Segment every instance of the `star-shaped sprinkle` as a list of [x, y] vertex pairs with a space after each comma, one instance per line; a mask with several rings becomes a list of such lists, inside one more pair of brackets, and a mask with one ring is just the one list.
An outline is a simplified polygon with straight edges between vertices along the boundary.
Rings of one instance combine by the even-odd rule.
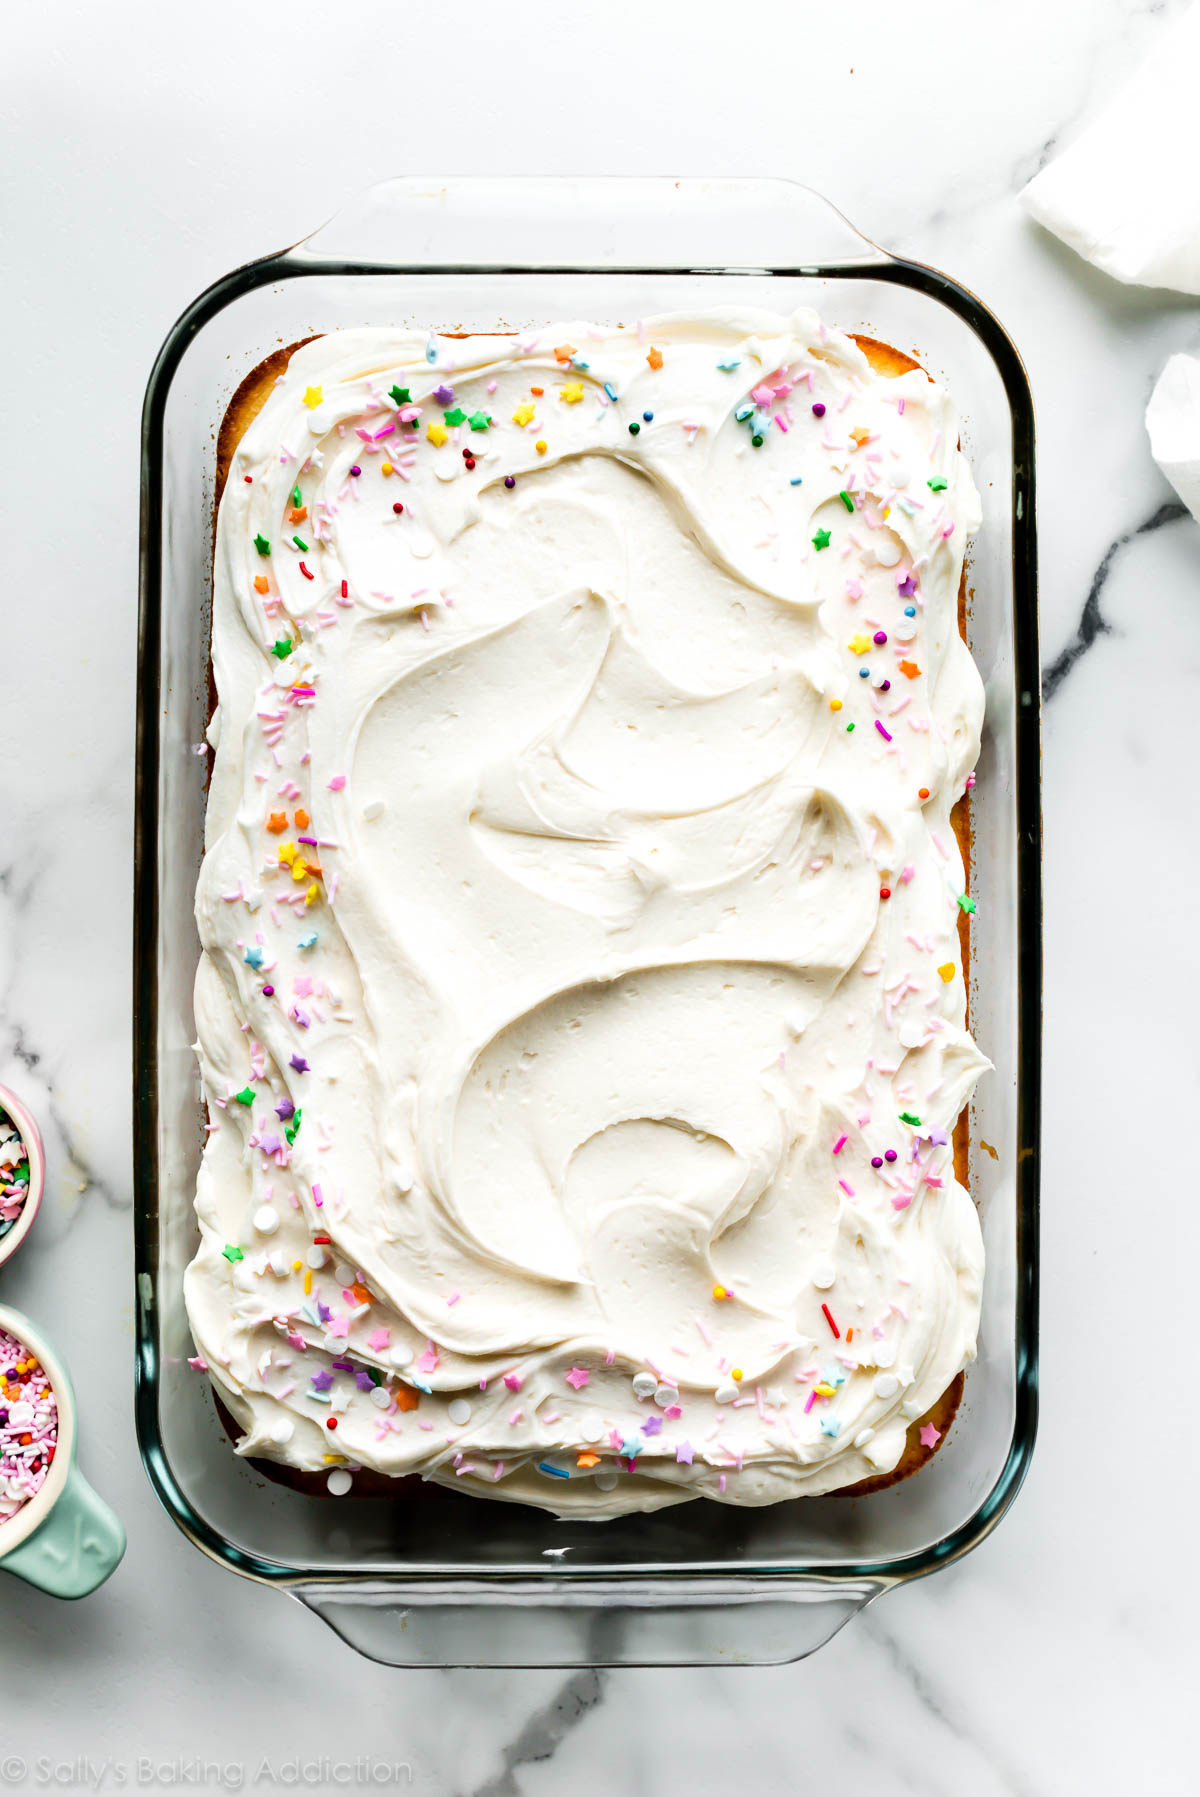
[[583, 385], [579, 382], [568, 382], [560, 389], [559, 398], [562, 403], [573, 405], [581, 402], [583, 398]]
[[390, 1348], [391, 1342], [390, 1329], [381, 1327], [374, 1330], [368, 1338], [367, 1345], [374, 1352], [382, 1352]]
[[529, 424], [535, 416], [535, 406], [530, 402], [521, 402], [512, 415], [512, 421], [519, 426], [523, 427]]
[[503, 1383], [508, 1390], [515, 1393], [520, 1391], [522, 1387], [522, 1380], [520, 1376], [514, 1373], [510, 1373], [503, 1376]]
[[676, 1459], [677, 1463], [688, 1465], [693, 1464], [694, 1452], [691, 1442], [686, 1440], [678, 1444], [676, 1451]]
[[828, 1415], [820, 1417], [820, 1429], [823, 1434], [831, 1438], [836, 1438], [840, 1432], [841, 1424], [839, 1420]]
[[408, 1384], [401, 1384], [395, 1392], [397, 1407], [401, 1412], [411, 1412], [417, 1410], [419, 1406], [419, 1396]]
[[323, 389], [321, 385], [311, 385], [306, 387], [303, 397], [303, 403], [308, 409], [313, 410], [320, 406], [323, 400]]
[[620, 1451], [623, 1456], [631, 1461], [636, 1459], [642, 1448], [641, 1440], [636, 1436], [622, 1441]]
[[920, 1118], [913, 1113], [903, 1112], [899, 1114], [899, 1120], [911, 1127], [920, 1127]]
[[871, 434], [869, 429], [865, 427], [857, 427], [850, 431], [850, 436], [856, 450], [868, 442]]
[[256, 534], [254, 538], [254, 547], [261, 556], [267, 556], [270, 552], [270, 540], [260, 534]]
[[309, 1064], [306, 1058], [295, 1052], [290, 1058], [289, 1064], [292, 1069], [298, 1073], [304, 1073], [310, 1070]]
[[932, 1422], [920, 1429], [920, 1440], [923, 1447], [933, 1449], [941, 1438], [941, 1433]]
[[899, 670], [902, 673], [909, 679], [913, 679], [919, 676], [921, 672], [919, 665], [912, 661], [907, 659], [901, 659], [898, 664]]
[[848, 648], [857, 655], [862, 655], [872, 647], [871, 638], [858, 632], [848, 642]]
[[398, 407], [408, 406], [412, 401], [409, 388], [394, 385], [390, 390], [389, 396]]
[[326, 1369], [321, 1369], [310, 1378], [313, 1389], [319, 1392], [328, 1392], [333, 1384], [332, 1374]]
[[273, 644], [270, 653], [282, 661], [292, 652], [293, 645], [291, 639], [281, 638]]
[[949, 983], [953, 980], [955, 969], [953, 962], [947, 962], [938, 966], [937, 971], [940, 977], [945, 983]]
[[661, 369], [663, 365], [663, 358], [660, 351], [652, 346], [646, 357], [646, 360], [651, 370], [657, 371]]
[[600, 1457], [589, 1451], [578, 1454], [576, 1462], [577, 1467], [587, 1469], [599, 1464]]
[[280, 1120], [285, 1122], [293, 1116], [295, 1108], [290, 1098], [283, 1098], [275, 1107], [275, 1113]]
[[718, 361], [717, 366], [720, 371], [730, 372], [736, 370], [740, 365], [740, 358], [733, 357]]
[[427, 427], [426, 434], [427, 440], [436, 447], [440, 447], [445, 444], [448, 439], [448, 432], [443, 425], [431, 421]]
[[444, 423], [450, 427], [458, 427], [467, 420], [467, 414], [462, 408], [456, 406], [444, 413]]
[[486, 430], [492, 421], [491, 416], [482, 410], [478, 410], [471, 414], [468, 420], [470, 428], [474, 433]]
[[969, 915], [974, 914], [977, 908], [976, 903], [969, 895], [964, 893], [958, 896], [957, 901], [958, 905], [963, 912]]
[[662, 1421], [657, 1415], [647, 1419], [642, 1426], [642, 1433], [647, 1437], [653, 1437], [661, 1433]]
[[445, 407], [453, 404], [455, 396], [453, 388], [443, 383], [434, 390], [433, 397], [438, 404]]
[[232, 1244], [226, 1244], [222, 1250], [223, 1256], [232, 1264], [244, 1260], [244, 1252], [240, 1247]]
[[287, 827], [287, 817], [285, 812], [273, 812], [267, 817], [266, 828], [270, 833], [281, 834]]
[[934, 492], [940, 492], [946, 490], [948, 484], [945, 478], [940, 476], [936, 476], [929, 479], [927, 482], [928, 487]]
[[831, 532], [827, 529], [819, 529], [813, 537], [812, 540], [814, 547], [819, 551], [828, 547], [831, 540]]
[[911, 597], [917, 590], [917, 582], [910, 570], [898, 582], [898, 593], [904, 597]]
[[247, 949], [244, 958], [245, 963], [256, 970], [261, 970], [265, 951], [260, 947], [256, 946]]
[[577, 1391], [587, 1386], [590, 1380], [590, 1373], [585, 1369], [573, 1366], [565, 1375], [565, 1381]]
[[569, 344], [565, 344], [555, 348], [553, 353], [557, 361], [564, 364], [569, 363], [575, 352], [575, 347]]
[[237, 1102], [247, 1107], [253, 1104], [255, 1095], [252, 1087], [248, 1086], [234, 1095]]

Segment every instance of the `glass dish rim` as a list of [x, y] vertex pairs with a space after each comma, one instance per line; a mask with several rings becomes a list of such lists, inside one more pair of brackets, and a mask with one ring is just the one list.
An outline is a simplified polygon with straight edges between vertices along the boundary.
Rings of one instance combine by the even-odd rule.
[[[935, 267], [888, 252], [866, 238], [820, 195], [798, 183], [779, 179], [770, 184], [820, 202], [865, 246], [866, 258], [764, 265], [623, 263], [370, 260], [305, 252], [304, 242], [237, 267], [198, 294], [168, 332], [149, 377], [142, 414], [133, 936], [133, 1096], [135, 1269], [138, 1295], [135, 1365], [135, 1419], [142, 1462], [155, 1493], [178, 1527], [200, 1550], [242, 1576], [278, 1586], [471, 1585], [555, 1590], [621, 1586], [632, 1577], [668, 1592], [700, 1577], [716, 1596], [724, 1583], [752, 1579], [837, 1590], [868, 1585], [876, 1591], [921, 1577], [963, 1557], [992, 1531], [1014, 1500], [1030, 1464], [1037, 1431], [1042, 958], [1039, 662], [1036, 566], [1034, 423], [1031, 391], [1020, 355], [996, 317], [971, 291]], [[1008, 1454], [993, 1485], [967, 1519], [923, 1550], [883, 1560], [796, 1564], [744, 1562], [717, 1568], [702, 1562], [573, 1569], [570, 1564], [485, 1569], [300, 1567], [248, 1553], [199, 1516], [174, 1475], [157, 1422], [158, 1362], [154, 1324], [158, 1226], [157, 1109], [158, 725], [164, 510], [161, 477], [166, 405], [172, 380], [192, 339], [219, 313], [256, 289], [290, 279], [398, 275], [784, 276], [873, 281], [911, 287], [955, 313], [979, 339], [1000, 376], [1011, 415], [1013, 503], [1011, 530], [1014, 635], [1017, 922], [1017, 1163], [1014, 1169], [1017, 1246], [1014, 1419]], [[646, 185], [647, 177], [595, 177], [594, 184]]]

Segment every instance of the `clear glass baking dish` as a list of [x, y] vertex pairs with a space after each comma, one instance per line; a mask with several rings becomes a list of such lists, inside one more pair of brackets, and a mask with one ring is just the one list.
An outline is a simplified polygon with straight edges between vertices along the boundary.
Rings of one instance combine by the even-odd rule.
[[[1041, 1003], [1039, 729], [1032, 405], [1020, 357], [992, 314], [946, 275], [879, 250], [812, 190], [777, 180], [461, 180], [443, 184], [403, 179], [370, 189], [303, 243], [237, 270], [198, 296], [169, 334], [150, 377], [143, 418], [135, 946], [135, 1152], [138, 1303], [137, 1416], [144, 1466], [165, 1507], [196, 1546], [233, 1570], [300, 1598], [361, 1652], [387, 1663], [424, 1666], [775, 1663], [805, 1656], [879, 1593], [958, 1559], [993, 1529], [1017, 1492], [1032, 1453], [1036, 1419], [1037, 1207]], [[982, 1081], [970, 1117], [972, 1189], [981, 1209], [988, 1259], [979, 1355], [948, 1443], [919, 1476], [871, 1497], [807, 1499], [755, 1511], [700, 1502], [601, 1524], [558, 1520], [530, 1507], [485, 1503], [435, 1487], [409, 1500], [314, 1499], [269, 1482], [231, 1452], [205, 1381], [191, 1372], [181, 1276], [196, 1239], [192, 1199], [203, 1125], [193, 1044], [192, 985], [198, 949], [191, 901], [202, 848], [208, 661], [213, 485], [217, 426], [240, 379], [278, 345], [338, 327], [399, 322], [448, 330], [522, 329], [573, 316], [613, 321], [722, 302], [815, 307], [831, 322], [909, 350], [955, 393], [983, 502], [983, 525], [971, 548], [969, 637], [988, 695], [983, 749], [973, 801], [971, 1023], [996, 1070]]]

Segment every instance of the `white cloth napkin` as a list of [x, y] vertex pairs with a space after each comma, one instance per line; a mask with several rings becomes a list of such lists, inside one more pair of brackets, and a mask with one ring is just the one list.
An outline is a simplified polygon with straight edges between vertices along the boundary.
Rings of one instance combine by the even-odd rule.
[[1119, 96], [1068, 150], [1038, 174], [1019, 197], [1034, 217], [1089, 261], [1122, 282], [1171, 288], [1200, 295], [1200, 4], [1195, 5], [1165, 33], [1157, 48]]
[[1200, 523], [1200, 358], [1177, 353], [1168, 360], [1156, 385], [1146, 412], [1146, 423], [1154, 460], [1196, 519]]

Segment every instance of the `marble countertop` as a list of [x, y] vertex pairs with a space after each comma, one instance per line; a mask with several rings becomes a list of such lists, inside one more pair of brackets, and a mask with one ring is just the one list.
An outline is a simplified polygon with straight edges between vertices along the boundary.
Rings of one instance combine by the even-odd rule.
[[[1197, 1470], [1191, 1335], [1200, 1240], [1186, 1140], [1200, 952], [1186, 773], [1200, 651], [1200, 535], [1150, 461], [1141, 414], [1167, 354], [1200, 347], [1200, 303], [1112, 284], [1028, 222], [1012, 197], [1182, 10], [1176, 0], [1027, 0], [826, 8], [820, 26], [793, 0], [749, 0], [721, 22], [693, 7], [611, 1], [602, 14], [481, 6], [360, 2], [331, 32], [301, 7], [64, 2], [12, 15], [4, 76], [6, 419], [38, 421], [9, 463], [0, 896], [0, 1076], [28, 1098], [47, 1134], [48, 1200], [31, 1242], [0, 1275], [0, 1297], [41, 1321], [71, 1365], [81, 1403], [85, 1469], [126, 1520], [130, 1551], [108, 1587], [68, 1608], [0, 1574], [0, 1788], [156, 1789], [196, 1782], [230, 1790], [292, 1781], [328, 1791], [358, 1755], [379, 1788], [528, 1797], [579, 1786], [630, 1795], [688, 1788], [1044, 1797], [1134, 1791], [1165, 1797], [1198, 1789], [1192, 1721], [1200, 1662], [1185, 1565]], [[132, 1417], [130, 970], [139, 411], [145, 380], [163, 334], [194, 293], [234, 265], [306, 233], [353, 188], [401, 171], [537, 172], [564, 166], [576, 172], [774, 172], [809, 181], [889, 247], [946, 268], [993, 306], [1024, 354], [1037, 403], [1045, 696], [1045, 1097], [1042, 1434], [1025, 1489], [997, 1532], [960, 1565], [880, 1600], [809, 1661], [775, 1670], [404, 1673], [362, 1662], [306, 1611], [207, 1562], [160, 1511], [139, 1464]]]

